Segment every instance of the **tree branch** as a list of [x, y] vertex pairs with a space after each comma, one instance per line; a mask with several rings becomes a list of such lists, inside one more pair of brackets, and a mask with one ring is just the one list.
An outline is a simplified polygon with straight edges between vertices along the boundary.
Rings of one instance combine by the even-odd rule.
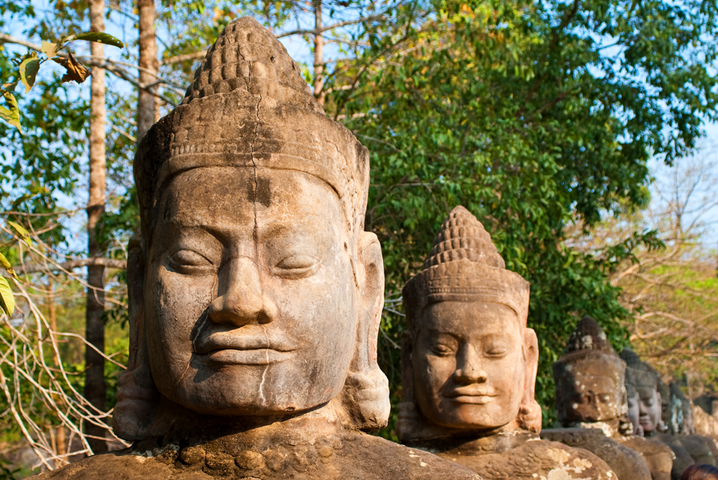
[[[175, 102], [163, 95], [153, 91], [147, 86], [141, 84], [128, 73], [117, 65], [128, 65], [123, 62], [117, 62], [110, 59], [96, 59], [92, 57], [84, 56], [76, 57], [82, 59], [87, 65], [102, 68], [112, 73], [116, 76], [130, 83], [139, 89], [147, 91], [151, 93], [171, 105], [176, 105]], [[0, 44], [9, 43], [20, 45], [36, 51], [41, 52], [41, 45], [40, 45], [2, 33], [0, 33]], [[67, 57], [67, 53], [63, 52], [57, 52], [57, 56], [62, 57]], [[170, 82], [160, 79], [164, 83], [177, 88]], [[131, 68], [140, 68], [137, 66], [131, 66]]]
[[94, 257], [72, 260], [54, 265], [42, 264], [22, 265], [13, 267], [17, 274], [24, 274], [40, 272], [44, 272], [50, 270], [69, 270], [82, 267], [91, 266], [102, 266], [110, 268], [123, 270], [127, 268], [127, 260], [118, 260], [101, 257]]
[[373, 15], [353, 20], [340, 22], [317, 29], [300, 29], [280, 34], [276, 36], [277, 39], [293, 35], [302, 34], [312, 34], [316, 35], [333, 29], [364, 22], [378, 20], [385, 16], [381, 14], [379, 15]]
[[171, 57], [160, 61], [160, 65], [166, 65], [183, 62], [185, 61], [201, 59], [205, 57], [207, 51], [199, 51], [193, 53], [183, 54]]

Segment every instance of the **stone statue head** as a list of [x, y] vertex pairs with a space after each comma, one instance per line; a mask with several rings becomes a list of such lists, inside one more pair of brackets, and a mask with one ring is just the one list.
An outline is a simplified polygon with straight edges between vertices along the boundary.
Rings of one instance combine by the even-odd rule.
[[130, 364], [121, 379], [114, 422], [117, 433], [127, 439], [139, 439], [158, 434], [185, 416], [283, 417], [329, 405], [352, 428], [375, 428], [384, 425], [388, 416], [388, 382], [376, 364], [376, 341], [383, 300], [383, 269], [380, 245], [374, 235], [363, 231], [369, 179], [369, 153], [346, 128], [328, 119], [282, 44], [252, 18], [241, 18], [229, 24], [208, 52], [181, 104], [151, 128], [137, 150], [134, 167], [141, 217], [141, 236], [131, 243], [128, 266], [131, 326]]
[[693, 415], [690, 401], [681, 390], [677, 383], [671, 382], [667, 388], [670, 400], [669, 405], [669, 410], [668, 421], [664, 416], [664, 420], [668, 427], [668, 432], [675, 435], [690, 435], [695, 433], [695, 429], [693, 421]]
[[570, 337], [563, 355], [553, 366], [556, 394], [556, 405], [558, 422], [564, 427], [603, 423], [606, 429], [613, 430], [609, 436], [619, 430], [626, 434], [630, 430], [626, 416], [627, 410], [625, 383], [625, 364], [611, 346], [599, 324], [588, 315], [581, 319]]
[[455, 208], [444, 222], [421, 272], [412, 278], [402, 290], [408, 326], [403, 339], [402, 365], [403, 397], [396, 431], [403, 441], [433, 438], [474, 431], [481, 432], [517, 430], [540, 431], [541, 411], [534, 398], [534, 388], [538, 361], [538, 347], [535, 332], [526, 327], [529, 302], [529, 284], [521, 276], [505, 269], [505, 264], [480, 222], [464, 206]]
[[643, 430], [640, 424], [639, 418], [640, 416], [639, 404], [640, 400], [638, 393], [634, 385], [626, 383], [627, 401], [627, 417], [632, 427], [631, 433], [634, 435], [643, 436]]
[[636, 391], [638, 395], [638, 404], [639, 416], [638, 421], [643, 431], [644, 435], [649, 436], [663, 431], [665, 427], [662, 418], [662, 396], [658, 389], [659, 379], [657, 372], [648, 365], [641, 361], [639, 357], [630, 349], [627, 348], [622, 351], [620, 356], [627, 364], [625, 381], [627, 385], [631, 385]]

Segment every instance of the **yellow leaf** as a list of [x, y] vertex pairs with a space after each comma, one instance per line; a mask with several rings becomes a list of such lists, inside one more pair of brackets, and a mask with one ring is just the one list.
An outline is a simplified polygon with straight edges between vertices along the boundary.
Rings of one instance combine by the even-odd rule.
[[20, 121], [20, 113], [17, 101], [12, 93], [5, 91], [2, 96], [6, 101], [8, 107], [0, 106], [0, 118], [21, 131], [22, 131]]
[[18, 223], [11, 221], [6, 222], [19, 234], [22, 241], [30, 248], [32, 239], [30, 233], [23, 227]]
[[56, 57], [52, 60], [63, 66], [67, 72], [62, 78], [62, 82], [74, 81], [78, 83], [83, 83], [90, 74], [90, 71], [80, 63], [68, 52], [68, 58]]
[[1, 253], [0, 254], [0, 265], [11, 275], [15, 278], [17, 279], [18, 278], [15, 272], [10, 263], [5, 256]]
[[50, 42], [42, 41], [41, 52], [45, 54], [48, 58], [52, 58], [56, 56], [57, 52], [57, 44], [55, 43]]
[[4, 277], [0, 277], [0, 307], [10, 318], [13, 314], [15, 309], [16, 303], [12, 291], [8, 282]]

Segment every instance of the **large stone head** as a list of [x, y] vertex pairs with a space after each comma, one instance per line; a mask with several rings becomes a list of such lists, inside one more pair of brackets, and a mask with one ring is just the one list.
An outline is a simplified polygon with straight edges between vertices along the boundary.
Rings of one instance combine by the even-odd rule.
[[480, 222], [465, 207], [456, 207], [444, 222], [421, 272], [411, 279], [402, 290], [408, 325], [403, 341], [402, 370], [404, 403], [400, 406], [398, 436], [405, 441], [477, 431], [540, 430], [541, 411], [533, 396], [538, 360], [537, 338], [533, 330], [526, 327], [529, 301], [529, 284], [520, 276], [505, 269], [505, 264]]
[[[631, 350], [627, 348], [621, 352], [620, 356], [627, 363], [625, 382], [636, 394], [638, 421], [644, 435], [649, 436], [664, 430], [664, 424], [662, 418], [663, 407], [661, 394], [658, 388], [660, 380], [658, 374], [653, 368], [641, 361], [639, 357]], [[632, 418], [632, 422], [637, 420]]]
[[141, 438], [151, 432], [150, 396], [200, 415], [227, 416], [267, 416], [295, 414], [335, 401], [354, 427], [378, 427], [388, 416], [388, 383], [376, 364], [376, 337], [383, 301], [383, 271], [380, 246], [374, 235], [363, 231], [369, 176], [369, 153], [347, 129], [327, 118], [283, 46], [253, 19], [243, 18], [232, 22], [209, 50], [181, 105], [153, 126], [139, 146], [134, 166], [141, 216], [142, 237], [131, 246], [129, 272], [132, 336], [130, 369], [121, 382], [114, 426], [127, 438]]
[[563, 355], [553, 366], [556, 394], [556, 405], [558, 421], [563, 426], [575, 426], [579, 424], [603, 423], [609, 429], [614, 429], [611, 435], [627, 422], [625, 417], [627, 408], [624, 381], [626, 366], [610, 344], [599, 324], [591, 317], [585, 316], [581, 320], [570, 337]]

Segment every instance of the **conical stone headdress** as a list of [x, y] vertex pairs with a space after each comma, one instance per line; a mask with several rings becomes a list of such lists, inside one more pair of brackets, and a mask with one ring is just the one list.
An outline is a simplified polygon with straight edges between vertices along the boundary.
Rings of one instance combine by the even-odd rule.
[[464, 206], [456, 206], [446, 219], [435, 239], [429, 256], [425, 262], [421, 272], [408, 281], [403, 290], [404, 302], [411, 328], [416, 327], [411, 323], [428, 304], [449, 300], [462, 301], [478, 300], [506, 305], [514, 310], [525, 328], [528, 314], [530, 284], [519, 275], [505, 269], [505, 263], [482, 224]]
[[143, 212], [143, 231], [147, 237], [154, 222], [152, 211], [156, 201], [156, 190], [174, 175], [196, 167], [222, 166], [287, 169], [308, 173], [322, 179], [336, 191], [342, 200], [350, 229], [354, 232], [362, 231], [369, 179], [369, 153], [347, 129], [328, 118], [301, 76], [299, 67], [289, 56], [282, 44], [255, 20], [245, 17], [231, 22], [209, 50], [181, 104], [152, 127], [139, 146], [134, 165], [140, 205]]

